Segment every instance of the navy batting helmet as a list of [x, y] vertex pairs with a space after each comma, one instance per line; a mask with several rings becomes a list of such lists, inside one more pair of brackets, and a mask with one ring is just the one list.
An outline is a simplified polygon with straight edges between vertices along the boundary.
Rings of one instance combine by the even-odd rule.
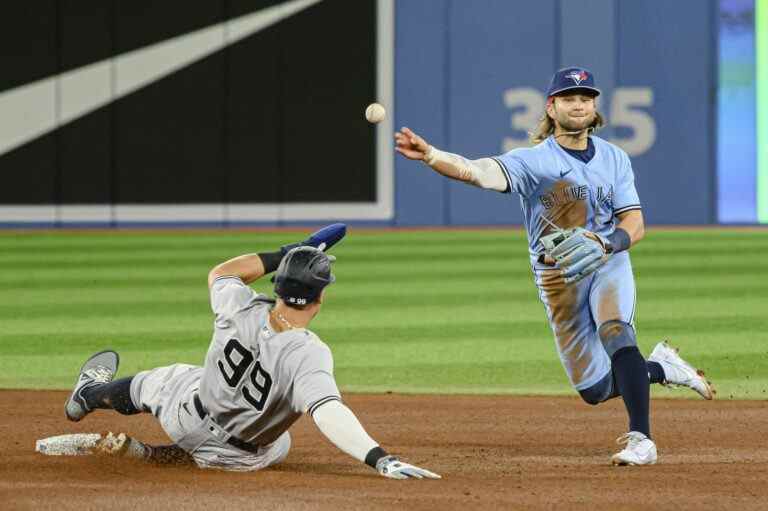
[[332, 259], [322, 251], [310, 246], [300, 246], [289, 251], [283, 258], [273, 278], [275, 294], [288, 304], [305, 305], [316, 301], [325, 287], [335, 281], [335, 277], [331, 273], [331, 265]]

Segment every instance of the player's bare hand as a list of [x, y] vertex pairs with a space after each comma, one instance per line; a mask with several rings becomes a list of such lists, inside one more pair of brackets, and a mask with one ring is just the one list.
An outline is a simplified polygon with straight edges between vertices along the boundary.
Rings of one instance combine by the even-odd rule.
[[384, 456], [377, 461], [376, 469], [382, 476], [395, 479], [411, 479], [409, 478], [421, 479], [425, 478], [432, 479], [440, 479], [441, 476], [428, 470], [403, 462], [397, 456]]
[[96, 445], [96, 451], [101, 454], [120, 456], [125, 455], [129, 444], [130, 437], [122, 433], [116, 435], [111, 432], [105, 433]]
[[104, 455], [133, 458], [143, 460], [149, 459], [151, 450], [150, 447], [138, 440], [123, 433], [115, 434], [110, 432], [102, 436], [96, 446], [96, 452]]
[[421, 137], [408, 128], [403, 126], [400, 131], [395, 133], [396, 151], [408, 158], [414, 160], [424, 160], [426, 154], [429, 149], [429, 144]]

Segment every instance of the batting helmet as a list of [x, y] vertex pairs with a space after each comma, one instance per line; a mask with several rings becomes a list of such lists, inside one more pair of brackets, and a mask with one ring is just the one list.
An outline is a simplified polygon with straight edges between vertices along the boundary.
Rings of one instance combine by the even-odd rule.
[[283, 258], [273, 278], [275, 294], [288, 304], [303, 305], [315, 302], [324, 288], [336, 280], [331, 273], [331, 266], [332, 259], [322, 251], [310, 246], [302, 246], [290, 250]]

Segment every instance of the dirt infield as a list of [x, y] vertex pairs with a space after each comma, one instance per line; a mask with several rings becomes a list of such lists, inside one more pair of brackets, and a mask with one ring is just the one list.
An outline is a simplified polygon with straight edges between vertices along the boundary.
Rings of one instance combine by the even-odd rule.
[[394, 481], [385, 479], [332, 447], [305, 417], [292, 429], [293, 447], [284, 465], [254, 473], [229, 473], [177, 467], [157, 467], [103, 457], [53, 457], [33, 453], [37, 438], [75, 432], [123, 431], [153, 443], [168, 441], [151, 415], [124, 417], [99, 410], [77, 425], [66, 422], [63, 415], [64, 392], [0, 391], [0, 446], [0, 509], [173, 509], [217, 511], [233, 509], [585, 509], [768, 509], [768, 401], [653, 401], [654, 435], [660, 451], [660, 464], [652, 467], [610, 467], [608, 461], [615, 448], [612, 441], [626, 428], [622, 401], [618, 400], [593, 408], [574, 398], [379, 395], [349, 395], [347, 401], [374, 437], [390, 450], [444, 475], [441, 481]]

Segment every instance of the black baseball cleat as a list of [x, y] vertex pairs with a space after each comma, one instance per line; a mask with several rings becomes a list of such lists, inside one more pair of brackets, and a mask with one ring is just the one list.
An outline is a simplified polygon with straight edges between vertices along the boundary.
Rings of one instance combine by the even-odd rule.
[[111, 350], [106, 350], [95, 354], [88, 359], [81, 368], [79, 376], [72, 393], [65, 404], [65, 414], [68, 420], [75, 422], [79, 421], [91, 411], [82, 395], [83, 390], [98, 385], [111, 382], [116, 374], [119, 364], [119, 357], [117, 353]]

